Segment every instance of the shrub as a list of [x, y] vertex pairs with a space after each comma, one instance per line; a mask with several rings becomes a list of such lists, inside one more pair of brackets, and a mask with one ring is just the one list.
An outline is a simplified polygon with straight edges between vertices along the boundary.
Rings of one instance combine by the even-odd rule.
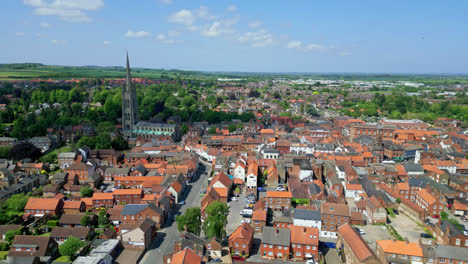
[[51, 220], [47, 221], [46, 225], [50, 227], [56, 227], [58, 225], [58, 221], [56, 220]]

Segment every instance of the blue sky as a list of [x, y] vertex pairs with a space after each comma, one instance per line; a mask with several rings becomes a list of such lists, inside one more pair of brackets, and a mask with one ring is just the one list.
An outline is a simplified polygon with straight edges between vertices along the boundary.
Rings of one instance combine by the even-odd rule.
[[181, 0], [8, 0], [3, 2], [2, 22], [0, 26], [0, 63], [25, 62], [35, 62], [58, 65], [78, 65], [125, 66], [125, 51], [129, 52], [132, 66], [137, 67], [215, 71], [296, 72], [425, 73], [468, 73], [468, 1], [407, 0], [403, 1], [366, 1], [258, 0], [213, 0], [209, 1]]

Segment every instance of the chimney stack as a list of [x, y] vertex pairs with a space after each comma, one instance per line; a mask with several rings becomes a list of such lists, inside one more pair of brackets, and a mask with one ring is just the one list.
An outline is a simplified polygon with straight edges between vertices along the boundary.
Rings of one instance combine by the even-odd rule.
[[275, 228], [275, 234], [276, 236], [279, 232], [278, 228]]

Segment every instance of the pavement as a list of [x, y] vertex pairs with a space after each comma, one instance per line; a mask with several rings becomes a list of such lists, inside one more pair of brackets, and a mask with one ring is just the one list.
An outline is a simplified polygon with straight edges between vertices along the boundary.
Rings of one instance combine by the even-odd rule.
[[422, 227], [418, 226], [416, 222], [415, 222], [403, 213], [395, 214], [396, 218], [389, 217], [390, 221], [391, 221], [390, 225], [391, 225], [395, 228], [402, 238], [406, 238], [411, 242], [418, 242], [421, 233], [425, 233], [424, 229]]
[[387, 240], [392, 239], [392, 238], [387, 229], [385, 226], [375, 225], [366, 225], [364, 226], [355, 226], [358, 228], [366, 232], [365, 233], [362, 237], [367, 243], [371, 249], [375, 251], [376, 247], [376, 241], [379, 240]]
[[143, 258], [139, 263], [146, 264], [163, 264], [163, 256], [173, 252], [173, 245], [179, 238], [179, 233], [177, 229], [177, 223], [171, 219], [177, 214], [183, 214], [187, 208], [200, 206], [201, 202], [200, 192], [206, 189], [207, 185], [207, 175], [209, 175], [211, 168], [207, 163], [201, 161], [197, 176], [194, 176], [191, 182], [187, 184], [183, 197], [185, 202], [185, 205], [178, 204], [171, 213], [163, 228], [157, 232], [157, 236]]

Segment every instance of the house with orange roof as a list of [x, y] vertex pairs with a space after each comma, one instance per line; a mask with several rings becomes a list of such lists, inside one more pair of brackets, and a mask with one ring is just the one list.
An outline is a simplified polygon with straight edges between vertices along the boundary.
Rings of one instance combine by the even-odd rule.
[[401, 182], [396, 184], [395, 186], [396, 192], [402, 200], [403, 199], [410, 199], [410, 187], [407, 181], [403, 182]]
[[117, 204], [136, 204], [140, 203], [143, 197], [143, 190], [141, 189], [115, 189], [112, 194], [114, 199]]
[[376, 240], [376, 253], [382, 263], [408, 263], [409, 260], [412, 263], [418, 261], [423, 263], [423, 250], [419, 243], [405, 241], [385, 240]]
[[448, 184], [449, 182], [450, 174], [445, 170], [440, 169], [435, 165], [424, 165], [422, 166], [427, 176], [431, 178], [438, 183], [444, 184]]
[[186, 247], [182, 250], [174, 253], [164, 257], [165, 263], [178, 264], [201, 264], [202, 262], [202, 256], [198, 254], [193, 250], [189, 247]]
[[262, 208], [256, 208], [253, 213], [252, 218], [252, 224], [255, 231], [255, 233], [261, 233], [263, 229], [264, 226], [266, 226], [267, 218], [267, 211]]
[[292, 196], [291, 192], [287, 191], [267, 191], [266, 193], [266, 197], [264, 198], [265, 206], [270, 209], [273, 210], [280, 210], [289, 209], [291, 206], [291, 200]]
[[278, 171], [277, 170], [276, 165], [272, 165], [274, 166], [269, 167], [266, 172], [266, 185], [269, 187], [274, 188], [278, 187], [279, 177]]
[[385, 207], [382, 204], [375, 196], [371, 196], [366, 202], [366, 208], [364, 214], [368, 217], [370, 221], [368, 222], [373, 223], [386, 223], [387, 217], [387, 211]]
[[338, 231], [336, 247], [342, 249], [340, 251], [344, 253], [345, 263], [350, 264], [382, 264], [374, 252], [369, 246], [351, 225], [346, 224], [338, 228]]
[[168, 189], [168, 190], [172, 195], [175, 199], [176, 204], [177, 203], [181, 201], [181, 196], [186, 185], [187, 180], [186, 179], [182, 174], [179, 174], [174, 180]]
[[464, 216], [468, 215], [468, 202], [467, 202], [463, 200], [455, 199], [453, 202], [451, 209], [451, 213], [454, 215], [459, 216]]
[[452, 160], [436, 160], [435, 165], [436, 165], [438, 169], [442, 170], [446, 170], [450, 173], [456, 173], [457, 168], [456, 163]]
[[229, 236], [228, 243], [229, 249], [232, 254], [239, 256], [246, 256], [250, 255], [250, 251], [252, 247], [254, 238], [253, 237], [254, 233], [254, 229], [247, 223], [243, 223]]
[[248, 161], [248, 167], [246, 177], [247, 179], [246, 184], [247, 188], [256, 192], [257, 190], [257, 182], [259, 170], [259, 167], [257, 161], [253, 159], [252, 159]]
[[63, 199], [45, 198], [40, 198], [30, 197], [24, 208], [23, 218], [27, 218], [31, 216], [37, 218], [42, 218], [45, 214], [49, 214], [53, 216], [61, 215], [63, 208]]
[[94, 192], [92, 198], [93, 206], [94, 208], [105, 207], [110, 208], [114, 206], [115, 202], [113, 193], [102, 193]]
[[423, 208], [429, 215], [434, 216], [439, 216], [441, 211], [443, 211], [444, 206], [440, 200], [440, 199], [435, 198], [427, 189], [422, 189], [416, 193], [415, 198], [415, 203], [419, 206]]
[[319, 229], [312, 227], [298, 226], [290, 225], [291, 235], [291, 248], [293, 255], [293, 259], [295, 260], [314, 259], [318, 259], [319, 236]]
[[245, 182], [246, 166], [247, 164], [245, 160], [241, 157], [236, 163], [234, 169], [234, 178], [236, 179], [240, 179], [244, 182]]

